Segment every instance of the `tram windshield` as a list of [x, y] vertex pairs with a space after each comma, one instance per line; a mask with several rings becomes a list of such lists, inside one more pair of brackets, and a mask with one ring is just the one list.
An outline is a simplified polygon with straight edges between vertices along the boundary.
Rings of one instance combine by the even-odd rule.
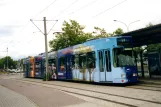
[[131, 66], [135, 66], [136, 65], [134, 55], [133, 57], [133, 53], [132, 48], [115, 48], [113, 49], [114, 61], [114, 66], [117, 67]]

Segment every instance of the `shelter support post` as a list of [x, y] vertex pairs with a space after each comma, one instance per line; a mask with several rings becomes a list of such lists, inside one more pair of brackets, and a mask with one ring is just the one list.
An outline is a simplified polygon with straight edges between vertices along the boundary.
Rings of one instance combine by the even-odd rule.
[[144, 72], [143, 59], [143, 51], [140, 51], [140, 56], [141, 68], [142, 76], [144, 79]]

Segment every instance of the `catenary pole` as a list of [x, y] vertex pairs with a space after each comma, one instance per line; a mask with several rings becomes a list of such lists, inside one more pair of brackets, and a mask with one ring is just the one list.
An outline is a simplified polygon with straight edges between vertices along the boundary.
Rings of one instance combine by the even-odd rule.
[[[37, 26], [36, 25], [31, 18], [30, 20], [37, 28], [37, 30], [38, 28], [43, 35], [44, 35], [45, 39], [45, 52], [46, 58], [45, 61], [46, 59], [45, 63], [46, 69], [45, 75], [46, 73], [46, 82], [47, 80], [48, 66], [48, 50], [47, 37], [48, 34], [51, 30], [47, 33], [46, 21], [56, 21], [56, 22], [59, 20], [46, 20], [46, 17], [43, 17], [44, 27], [44, 32], [42, 32], [40, 28]], [[43, 21], [41, 20], [34, 20], [37, 21]], [[54, 24], [52, 28], [51, 29], [53, 28], [55, 24]]]
[[46, 82], [47, 80], [48, 67], [48, 51], [47, 38], [47, 33], [46, 22], [46, 18], [45, 16], [43, 22], [44, 20], [44, 29], [45, 43], [45, 49], [46, 59], [45, 63], [46, 61], [45, 65], [46, 63]]

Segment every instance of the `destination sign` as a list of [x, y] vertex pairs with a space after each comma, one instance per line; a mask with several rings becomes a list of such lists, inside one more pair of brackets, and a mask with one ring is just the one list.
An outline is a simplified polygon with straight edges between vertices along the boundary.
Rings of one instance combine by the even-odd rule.
[[117, 45], [124, 46], [131, 46], [132, 44], [132, 38], [118, 38], [117, 41]]

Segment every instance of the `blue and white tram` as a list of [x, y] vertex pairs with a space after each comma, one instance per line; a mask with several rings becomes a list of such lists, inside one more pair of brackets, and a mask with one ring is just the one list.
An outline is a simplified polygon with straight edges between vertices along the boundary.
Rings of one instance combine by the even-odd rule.
[[108, 38], [102, 38], [94, 40], [88, 41], [84, 43], [70, 47], [60, 50], [58, 50], [58, 71], [57, 75], [58, 79], [63, 79], [83, 81], [110, 83], [129, 83], [133, 82], [134, 83], [138, 81], [138, 75], [135, 60], [133, 53], [133, 47], [132, 38], [130, 37], [112, 37]]

